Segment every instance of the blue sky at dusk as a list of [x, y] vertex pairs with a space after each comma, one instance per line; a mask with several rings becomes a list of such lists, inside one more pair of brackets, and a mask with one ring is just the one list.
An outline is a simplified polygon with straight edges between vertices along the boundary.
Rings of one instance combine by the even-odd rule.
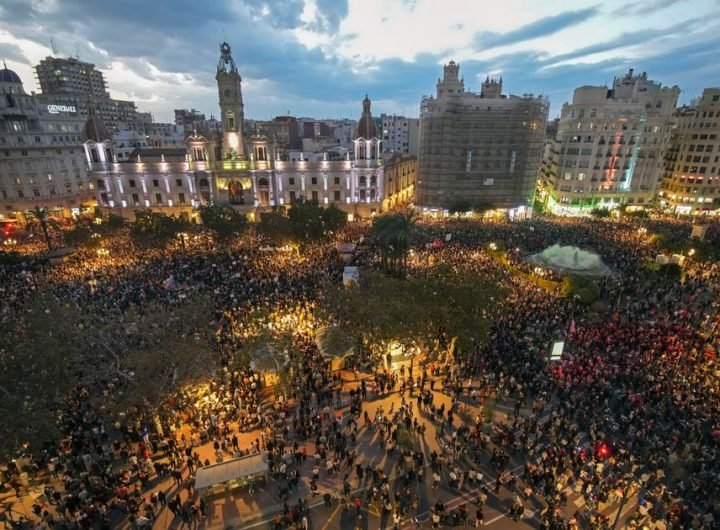
[[135, 99], [140, 109], [154, 112], [157, 121], [172, 121], [172, 109], [193, 107], [207, 114], [217, 114], [217, 93], [214, 77], [222, 40], [229, 42], [243, 79], [243, 91], [247, 118], [265, 119], [289, 112], [297, 116], [357, 118], [366, 91], [373, 100], [373, 113], [402, 113], [416, 117], [422, 94], [432, 94], [443, 64], [451, 59], [460, 62], [467, 90], [477, 90], [485, 75], [503, 76], [505, 93], [547, 95], [552, 103], [551, 116], [555, 116], [577, 86], [609, 84], [632, 67], [667, 85], [680, 85], [682, 103], [696, 97], [704, 87], [720, 85], [717, 51], [720, 47], [720, 0], [668, 0], [581, 2], [561, 0], [506, 0], [494, 2], [483, 0], [157, 0], [1, 0], [0, 5], [0, 57], [22, 77], [27, 91], [38, 90], [32, 66], [51, 53], [50, 36], [54, 38], [58, 54], [92, 62], [104, 71], [113, 97]]

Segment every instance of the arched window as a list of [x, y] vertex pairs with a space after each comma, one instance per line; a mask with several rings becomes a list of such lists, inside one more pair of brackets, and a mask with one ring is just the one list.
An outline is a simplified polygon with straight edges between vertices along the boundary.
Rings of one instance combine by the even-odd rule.
[[366, 186], [367, 181], [365, 176], [360, 176], [359, 179], [359, 185], [364, 187], [365, 186]]
[[242, 185], [240, 181], [231, 181], [228, 185], [228, 190], [229, 200], [230, 204], [239, 205], [245, 204], [244, 191]]
[[199, 185], [201, 187], [209, 187], [209, 183], [207, 179], [206, 178], [202, 178], [201, 180], [200, 178]]
[[375, 186], [377, 183], [377, 177], [374, 175], [372, 175], [370, 180], [371, 186]]
[[230, 129], [234, 129], [235, 127], [235, 116], [233, 112], [229, 110], [226, 114], [227, 124]]
[[105, 190], [105, 181], [102, 179], [97, 179], [97, 185], [98, 189]]
[[267, 187], [269, 184], [268, 178], [262, 177], [258, 180], [258, 185], [260, 186]]

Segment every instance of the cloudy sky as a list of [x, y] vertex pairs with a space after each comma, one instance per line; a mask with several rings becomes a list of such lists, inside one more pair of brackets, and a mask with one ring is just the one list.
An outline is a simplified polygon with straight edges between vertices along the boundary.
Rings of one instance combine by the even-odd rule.
[[50, 36], [54, 38], [58, 54], [92, 62], [104, 71], [113, 97], [137, 100], [140, 109], [154, 112], [157, 121], [172, 121], [172, 109], [193, 107], [208, 114], [217, 114], [217, 94], [214, 78], [221, 41], [228, 41], [243, 78], [246, 117], [264, 119], [280, 114], [322, 117], [358, 117], [365, 92], [372, 98], [374, 113], [389, 112], [416, 116], [421, 95], [433, 93], [444, 62], [458, 60], [468, 90], [476, 90], [486, 75], [503, 75], [505, 92], [544, 94], [552, 101], [551, 116], [556, 115], [575, 87], [585, 84], [606, 85], [632, 67], [667, 85], [680, 85], [684, 102], [698, 95], [703, 87], [720, 85], [717, 51], [720, 47], [720, 0], [607, 0], [595, 3], [572, 0], [55, 0], [1, 0], [0, 5], [0, 57], [24, 79], [26, 89], [38, 90], [31, 67], [51, 53]]

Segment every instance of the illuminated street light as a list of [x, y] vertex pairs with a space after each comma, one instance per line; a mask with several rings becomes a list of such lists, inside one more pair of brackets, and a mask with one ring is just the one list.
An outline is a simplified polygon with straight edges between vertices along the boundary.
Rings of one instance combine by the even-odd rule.
[[17, 243], [18, 242], [14, 239], [10, 238], [5, 240], [4, 240], [3, 244], [6, 246], [11, 247], [16, 245]]
[[689, 250], [688, 253], [689, 256], [693, 256], [695, 252], [695, 249], [693, 248]]
[[490, 250], [494, 251], [497, 250], [497, 246], [495, 242], [489, 244], [489, 246]]
[[97, 254], [102, 257], [106, 257], [109, 256], [110, 252], [108, 249], [104, 248], [101, 248], [97, 250]]

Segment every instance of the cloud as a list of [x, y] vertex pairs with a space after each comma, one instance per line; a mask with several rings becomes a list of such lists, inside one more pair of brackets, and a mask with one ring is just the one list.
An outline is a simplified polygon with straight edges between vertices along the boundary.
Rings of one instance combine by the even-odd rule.
[[474, 47], [480, 50], [518, 43], [554, 34], [565, 29], [586, 21], [598, 13], [598, 8], [594, 6], [588, 8], [566, 12], [542, 18], [513, 30], [504, 33], [482, 32], [476, 35], [474, 39]]
[[[623, 0], [607, 0], [602, 9], [593, 6], [563, 13], [531, 0], [507, 0], [509, 6], [480, 17], [478, 0], [402, 0], [216, 0], [201, 2], [194, 0], [124, 0], [119, 10], [116, 0], [4, 0], [0, 1], [0, 50], [24, 80], [34, 78], [30, 67], [48, 54], [49, 35], [53, 36], [62, 56], [79, 54], [81, 59], [95, 63], [105, 72], [111, 93], [118, 97], [138, 97], [141, 109], [156, 112], [158, 120], [171, 119], [173, 108], [194, 107], [208, 114], [217, 114], [217, 91], [214, 79], [220, 41], [228, 41], [241, 74], [248, 118], [267, 118], [290, 111], [297, 115], [358, 117], [365, 92], [374, 100], [373, 111], [417, 115], [421, 96], [434, 93], [436, 79], [442, 75], [442, 63], [452, 57], [460, 61], [468, 90], [479, 90], [479, 77], [497, 71], [504, 77], [506, 93], [545, 93], [553, 99], [553, 110], [570, 97], [575, 86], [608, 83], [629, 66], [648, 71], [650, 78], [692, 89], [719, 84], [711, 51], [717, 49], [718, 11], [705, 0], [694, 0], [696, 7], [667, 21], [666, 13], [645, 16], [640, 30], [636, 18], [611, 15]], [[532, 23], [520, 26], [515, 21], [518, 10]], [[669, 0], [656, 0], [654, 10], [669, 8]]]
[[633, 16], [654, 13], [683, 1], [684, 0], [656, 0], [654, 1], [644, 1], [631, 3], [623, 6], [611, 13], [616, 16]]
[[20, 62], [20, 63], [31, 64], [30, 60], [27, 57], [22, 50], [19, 45], [7, 42], [0, 42], [0, 60], [10, 60]]

